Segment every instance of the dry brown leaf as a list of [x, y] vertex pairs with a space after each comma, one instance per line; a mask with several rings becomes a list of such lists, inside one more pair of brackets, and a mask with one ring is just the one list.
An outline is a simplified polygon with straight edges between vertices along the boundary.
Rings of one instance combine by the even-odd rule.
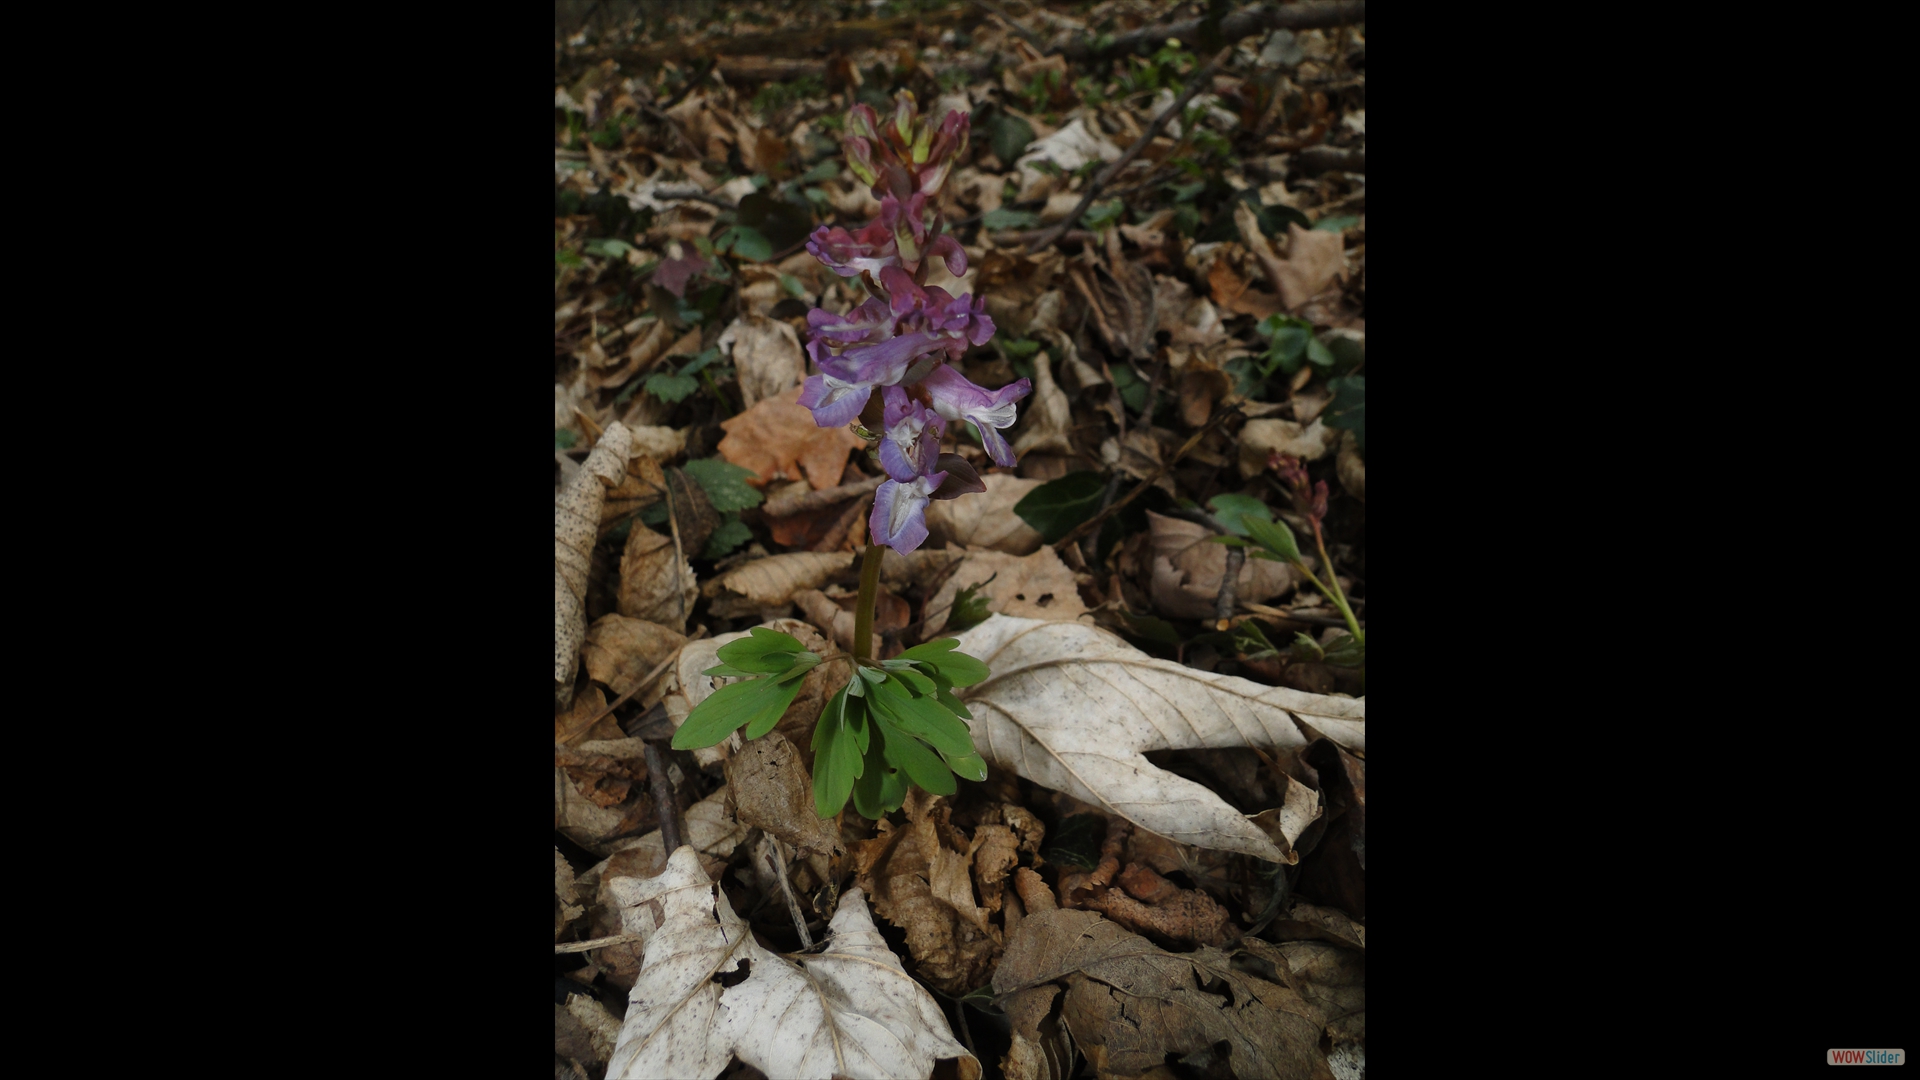
[[565, 857], [555, 848], [555, 894], [555, 942], [559, 940], [568, 925], [585, 913], [585, 908], [576, 902], [578, 898], [573, 871]]
[[1284, 917], [1275, 921], [1270, 929], [1278, 940], [1324, 940], [1348, 949], [1364, 952], [1366, 948], [1366, 927], [1338, 909], [1299, 902], [1294, 904]]
[[845, 427], [819, 428], [811, 411], [797, 403], [802, 388], [796, 385], [784, 392], [756, 403], [752, 408], [720, 424], [727, 433], [717, 450], [729, 462], [755, 471], [757, 487], [778, 479], [805, 477], [816, 490], [838, 485], [850, 451], [866, 444]]
[[632, 335], [630, 343], [618, 362], [601, 352], [597, 358], [605, 361], [599, 365], [588, 363], [586, 372], [587, 387], [594, 390], [622, 385], [661, 356], [666, 355], [669, 344], [673, 339], [667, 321], [656, 317], [648, 321], [635, 320], [639, 325], [629, 324], [625, 331]]
[[811, 777], [793, 745], [776, 730], [746, 743], [745, 747], [727, 760], [725, 768], [728, 785], [733, 794], [735, 815], [742, 824], [759, 829], [804, 852], [825, 855], [843, 854], [837, 819], [822, 820], [815, 811]]
[[1082, 899], [1079, 906], [1101, 912], [1128, 929], [1153, 932], [1174, 940], [1191, 941], [1202, 945], [1221, 946], [1238, 935], [1231, 925], [1231, 913], [1203, 891], [1179, 888], [1147, 867], [1131, 862], [1114, 879], [1119, 888], [1109, 888]]
[[1071, 1038], [1057, 1015], [1056, 1000], [1063, 990], [1060, 986], [1050, 983], [1017, 992], [1007, 999], [1003, 1008], [1011, 1027], [1011, 1047], [1002, 1062], [1003, 1074], [1010, 1080], [1068, 1080], [1075, 1074], [1077, 1061]]
[[660, 1076], [717, 1077], [733, 1057], [769, 1076], [787, 1078], [874, 1078], [931, 1076], [939, 1060], [955, 1059], [960, 1080], [979, 1080], [980, 1064], [952, 1035], [940, 1006], [906, 971], [873, 924], [861, 890], [850, 890], [839, 902], [824, 951], [790, 959], [763, 948], [704, 871], [692, 849], [681, 848], [657, 878], [615, 878], [613, 885], [629, 933], [644, 920], [652, 921], [642, 969], [634, 985], [619, 1042], [607, 1069], [608, 1080]]
[[1336, 279], [1345, 276], [1344, 242], [1341, 233], [1305, 229], [1293, 222], [1288, 225], [1288, 255], [1284, 260], [1277, 257], [1259, 226], [1256, 214], [1252, 207], [1243, 202], [1236, 204], [1234, 214], [1243, 239], [1250, 248], [1287, 309], [1296, 311]]
[[[1151, 592], [1156, 612], [1165, 617], [1185, 619], [1212, 619], [1228, 556], [1228, 548], [1209, 539], [1215, 534], [1200, 524], [1147, 511], [1152, 549]], [[1291, 592], [1301, 580], [1289, 564], [1263, 559], [1245, 558], [1235, 582], [1239, 600], [1260, 603]]]
[[608, 614], [595, 621], [587, 632], [583, 653], [589, 677], [607, 686], [617, 695], [625, 695], [643, 678], [687, 642], [686, 636], [662, 625], [616, 614]]
[[[654, 457], [636, 452], [627, 462], [626, 474], [621, 483], [607, 492], [601, 509], [600, 527], [605, 530], [625, 516], [639, 511], [659, 501], [666, 489], [666, 477], [659, 462]], [[643, 430], [654, 431], [660, 429], [648, 428]]]
[[1240, 432], [1238, 464], [1243, 479], [1255, 476], [1267, 469], [1269, 456], [1274, 453], [1288, 454], [1309, 461], [1320, 460], [1331, 450], [1338, 432], [1324, 425], [1323, 419], [1316, 419], [1309, 426], [1282, 419], [1267, 418], [1248, 421]]
[[632, 527], [621, 561], [617, 608], [620, 614], [655, 623], [684, 634], [687, 618], [698, 594], [693, 569], [684, 557], [676, 557], [674, 540], [637, 522]]
[[571, 700], [581, 641], [585, 631], [585, 602], [588, 574], [605, 492], [623, 481], [632, 445], [626, 427], [616, 422], [609, 425], [579, 472], [555, 500], [556, 583], [555, 702], [563, 707]]
[[[566, 710], [556, 712], [554, 719], [554, 741], [575, 743], [588, 738], [606, 739], [623, 737], [623, 733], [612, 716], [601, 716], [606, 707], [606, 699], [598, 686], [590, 686], [576, 694]], [[581, 730], [590, 721], [594, 721], [590, 730]]]
[[883, 820], [878, 837], [856, 844], [853, 855], [858, 885], [873, 897], [875, 911], [906, 932], [908, 948], [923, 979], [946, 994], [962, 995], [986, 982], [1000, 948], [1000, 929], [988, 921], [987, 912], [975, 903], [968, 856], [945, 845], [935, 822], [944, 823], [950, 810], [940, 798], [914, 786], [905, 797], [906, 823], [896, 828]]
[[1279, 863], [1286, 857], [1264, 832], [1208, 788], [1160, 769], [1143, 756], [1149, 750], [1242, 746], [1295, 751], [1319, 735], [1364, 752], [1365, 699], [1321, 696], [1203, 671], [1148, 656], [1107, 631], [1076, 622], [1038, 622], [995, 615], [959, 636], [959, 649], [989, 665], [991, 677], [959, 694], [975, 718], [969, 723], [975, 745], [986, 761], [1181, 843], [1238, 852]]
[[1033, 394], [1021, 410], [1021, 432], [1011, 445], [1016, 456], [1038, 451], [1052, 451], [1064, 454], [1074, 453], [1070, 438], [1072, 419], [1066, 395], [1055, 382], [1049, 353], [1044, 349], [1033, 354]]
[[804, 590], [821, 588], [834, 576], [851, 567], [857, 556], [847, 552], [824, 553], [798, 552], [771, 556], [741, 565], [704, 585], [704, 594], [710, 598], [737, 598], [757, 610], [776, 608], [792, 603], [794, 595]]
[[792, 326], [765, 316], [748, 315], [737, 318], [720, 337], [717, 344], [723, 354], [730, 355], [736, 368], [744, 408], [751, 408], [763, 400], [775, 398], [792, 387], [799, 386], [806, 377], [806, 356]]
[[988, 550], [973, 550], [927, 605], [926, 634], [930, 639], [945, 628], [950, 610], [959, 589], [993, 580], [983, 588], [989, 610], [1012, 616], [1045, 620], [1072, 620], [1088, 611], [1081, 599], [1073, 572], [1063, 563], [1051, 547], [1043, 547], [1024, 557]]
[[1014, 506], [1042, 482], [1003, 473], [989, 473], [982, 476], [987, 491], [952, 500], [935, 500], [925, 510], [931, 543], [961, 544], [974, 548], [986, 548], [1018, 555], [1030, 554], [1042, 545], [1043, 537], [1012, 511]]
[[1277, 294], [1253, 287], [1249, 279], [1235, 268], [1227, 250], [1222, 250], [1213, 260], [1208, 271], [1208, 281], [1214, 300], [1230, 313], [1251, 315], [1262, 319], [1285, 310], [1285, 304]]
[[1228, 955], [1210, 946], [1185, 954], [1170, 954], [1094, 912], [1062, 909], [1032, 914], [1021, 922], [993, 979], [994, 990], [1001, 995], [1060, 981], [1068, 987], [1062, 1015], [1079, 1050], [1087, 1055], [1101, 1077], [1137, 1076], [1164, 1065], [1170, 1056], [1209, 1051], [1224, 1039], [1236, 1076], [1280, 1076], [1333, 1080], [1318, 1044], [1321, 1028], [1316, 1011], [1297, 993], [1281, 985], [1236, 971]]
[[1226, 339], [1226, 330], [1213, 303], [1207, 297], [1194, 297], [1190, 286], [1180, 279], [1164, 275], [1154, 275], [1154, 304], [1158, 329], [1169, 331], [1172, 345], [1209, 346]]
[[1320, 941], [1288, 941], [1276, 945], [1253, 937], [1244, 940], [1242, 955], [1254, 961], [1248, 966], [1273, 970], [1276, 979], [1298, 990], [1317, 1021], [1324, 1026], [1329, 1039], [1336, 1044], [1361, 1042], [1365, 1037], [1365, 954]]

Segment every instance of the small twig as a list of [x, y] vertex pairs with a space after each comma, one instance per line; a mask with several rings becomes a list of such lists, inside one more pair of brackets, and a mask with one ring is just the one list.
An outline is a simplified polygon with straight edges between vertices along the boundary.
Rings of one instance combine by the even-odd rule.
[[976, 5], [1001, 19], [1007, 26], [1031, 44], [1037, 50], [1044, 51], [1048, 44], [1035, 33], [1022, 25], [1003, 9], [989, 0], [975, 0]]
[[1200, 430], [1195, 432], [1178, 450], [1124, 496], [1072, 530], [1052, 545], [1058, 551], [1098, 527], [1109, 516], [1131, 503], [1197, 445], [1203, 437], [1215, 429], [1229, 417], [1241, 414], [1237, 405], [1215, 409], [1214, 414]]
[[1069, 216], [1051, 230], [1052, 234], [1037, 238], [1028, 246], [1029, 255], [1051, 244], [1074, 223], [1078, 222], [1104, 185], [1119, 175], [1153, 140], [1173, 117], [1180, 114], [1191, 99], [1210, 83], [1212, 75], [1232, 53], [1232, 46], [1220, 50], [1209, 63], [1194, 73], [1185, 91], [1152, 121], [1147, 129], [1121, 157], [1100, 172], [1087, 187], [1080, 202]]
[[786, 857], [780, 840], [776, 837], [762, 834], [767, 846], [762, 850], [770, 850], [772, 857], [769, 861], [769, 867], [777, 877], [791, 917], [796, 927], [804, 949], [812, 949], [813, 943], [803, 912], [792, 889], [789, 877]]
[[605, 937], [555, 945], [554, 953], [561, 954], [584, 952], [620, 944], [635, 943], [644, 940], [643, 935], [631, 933], [624, 933]]
[[649, 773], [649, 783], [656, 806], [665, 854], [670, 857], [682, 844], [674, 789], [663, 754], [653, 741], [645, 741], [644, 750]]
[[[1222, 42], [1235, 42], [1266, 30], [1283, 28], [1292, 29], [1326, 28], [1365, 21], [1365, 0], [1336, 0], [1332, 2], [1288, 3], [1277, 7], [1270, 5], [1239, 10], [1219, 22]], [[1082, 35], [1070, 40], [1054, 51], [1074, 62], [1091, 58], [1150, 52], [1170, 37], [1186, 41], [1196, 40], [1205, 19], [1201, 18], [1145, 27], [1117, 35], [1105, 48], [1095, 51], [1093, 35]]]
[[784, 517], [800, 513], [828, 508], [848, 499], [874, 492], [887, 477], [875, 476], [853, 483], [849, 483], [822, 490], [813, 490], [790, 496], [780, 496], [767, 500], [762, 509], [767, 517]]
[[1216, 621], [1215, 630], [1225, 630], [1227, 622], [1230, 618], [1236, 601], [1237, 579], [1245, 562], [1245, 549], [1240, 547], [1229, 547], [1221, 583], [1215, 604], [1214, 616]]
[[[809, 550], [817, 552], [831, 552], [840, 550], [849, 535], [854, 533], [860, 522], [868, 516], [871, 499], [864, 495], [851, 502], [824, 537]], [[874, 478], [881, 482], [885, 478]]]
[[682, 567], [685, 561], [680, 532], [677, 523], [677, 515], [674, 508], [675, 500], [670, 482], [666, 496], [669, 514], [670, 530], [675, 549], [674, 572], [674, 588], [676, 604], [676, 616], [682, 626], [685, 621], [685, 599], [681, 581], [682, 575]]

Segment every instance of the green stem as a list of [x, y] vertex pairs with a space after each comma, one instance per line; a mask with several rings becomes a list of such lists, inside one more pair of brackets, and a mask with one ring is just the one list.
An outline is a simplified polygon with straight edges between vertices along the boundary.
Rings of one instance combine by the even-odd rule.
[[1313, 585], [1339, 609], [1348, 625], [1350, 632], [1356, 641], [1364, 643], [1364, 634], [1339, 587], [1337, 578], [1334, 574], [1323, 545], [1320, 545], [1320, 554], [1323, 565], [1329, 569], [1329, 577], [1333, 582], [1332, 590], [1325, 585], [1305, 566], [1304, 562], [1292, 563], [1305, 577]]
[[854, 654], [856, 661], [872, 660], [872, 630], [884, 547], [877, 543], [869, 543], [864, 556], [856, 615]]

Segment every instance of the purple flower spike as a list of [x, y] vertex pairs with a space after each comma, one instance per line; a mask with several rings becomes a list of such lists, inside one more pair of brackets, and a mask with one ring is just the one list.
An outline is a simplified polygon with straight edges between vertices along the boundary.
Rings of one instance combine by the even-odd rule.
[[898, 385], [883, 389], [885, 434], [879, 445], [879, 458], [884, 469], [894, 480], [905, 482], [934, 471], [939, 458], [938, 447], [945, 428], [944, 420], [911, 397]]
[[1015, 402], [1031, 393], [1031, 381], [1025, 378], [995, 391], [988, 391], [973, 384], [951, 368], [943, 365], [927, 375], [923, 383], [933, 402], [934, 410], [950, 422], [965, 420], [974, 425], [988, 454], [997, 465], [1010, 468], [1017, 463], [1011, 448], [999, 431], [1012, 425], [1016, 418]]
[[927, 539], [928, 531], [925, 521], [925, 508], [933, 493], [946, 480], [946, 474], [937, 472], [905, 482], [889, 480], [882, 483], [876, 492], [874, 504], [870, 517], [870, 529], [875, 542], [906, 555], [916, 549]]

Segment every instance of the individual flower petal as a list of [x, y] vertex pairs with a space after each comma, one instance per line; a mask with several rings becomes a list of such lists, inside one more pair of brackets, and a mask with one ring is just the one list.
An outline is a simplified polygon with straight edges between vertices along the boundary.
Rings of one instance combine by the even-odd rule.
[[929, 535], [924, 512], [931, 495], [945, 480], [946, 473], [934, 473], [905, 483], [893, 480], [884, 481], [876, 492], [870, 519], [870, 528], [874, 542], [894, 549], [902, 554], [910, 553], [923, 543]]
[[942, 235], [924, 252], [927, 258], [944, 257], [948, 272], [957, 278], [965, 274], [968, 266], [966, 254], [957, 240], [952, 235]]
[[[877, 386], [895, 385], [905, 380], [909, 367], [922, 355], [943, 345], [946, 339], [939, 335], [927, 332], [912, 332], [882, 342], [850, 348], [834, 361], [833, 366], [843, 378]], [[823, 372], [831, 368], [824, 361], [821, 365]]]
[[807, 317], [810, 330], [815, 334], [840, 342], [858, 342], [882, 339], [893, 331], [895, 318], [886, 301], [879, 297], [871, 297], [865, 302], [842, 315], [820, 308], [810, 310]]
[[823, 427], [836, 427], [850, 423], [860, 415], [871, 395], [872, 385], [852, 383], [827, 375], [814, 375], [805, 380], [798, 403], [812, 410], [817, 425]]
[[937, 413], [949, 421], [965, 420], [973, 424], [984, 446], [995, 463], [1004, 467], [1014, 466], [1016, 460], [1009, 445], [998, 430], [1012, 426], [1017, 416], [1015, 403], [1031, 392], [1031, 380], [1023, 379], [994, 391], [988, 391], [971, 383], [952, 368], [944, 365], [929, 374], [923, 381]]
[[877, 272], [884, 267], [899, 264], [899, 253], [891, 230], [876, 222], [852, 233], [841, 227], [820, 226], [811, 235], [806, 246], [809, 253], [837, 274], [844, 277], [856, 276], [863, 272]]
[[934, 471], [939, 445], [945, 426], [944, 420], [908, 395], [901, 387], [894, 385], [883, 389], [885, 435], [879, 444], [879, 457], [884, 470], [895, 480], [904, 482]]

